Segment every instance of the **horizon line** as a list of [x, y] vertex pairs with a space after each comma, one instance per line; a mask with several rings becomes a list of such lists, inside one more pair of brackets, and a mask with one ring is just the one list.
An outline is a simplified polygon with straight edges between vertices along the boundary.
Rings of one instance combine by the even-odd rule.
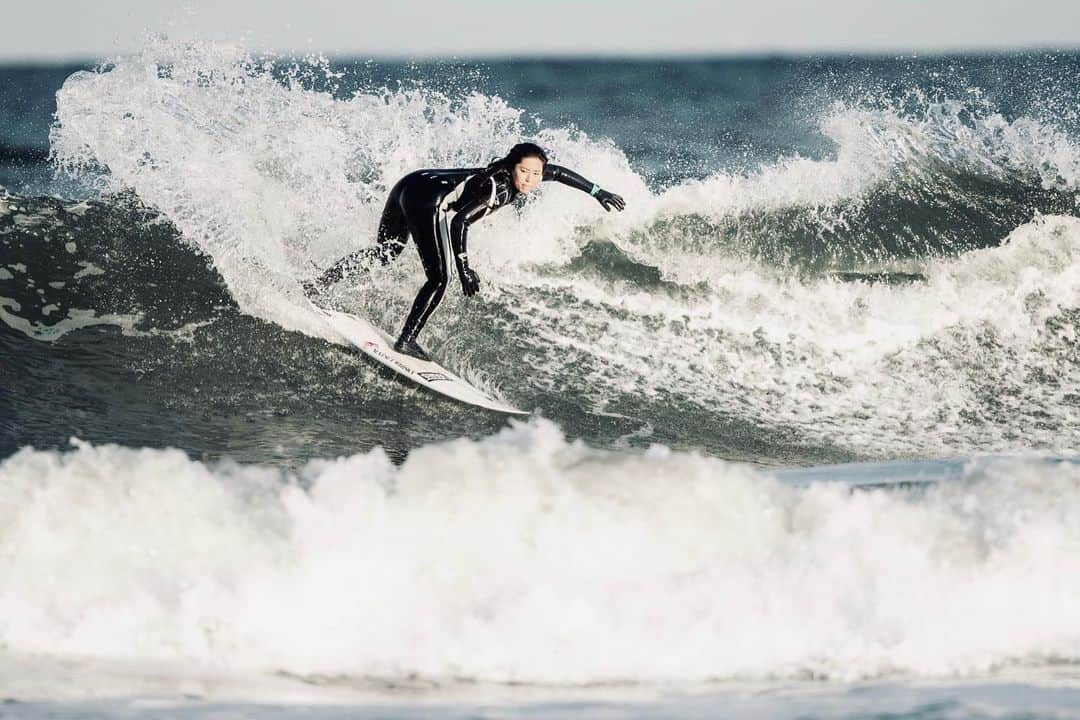
[[[972, 58], [1045, 53], [1080, 54], [1080, 44], [1068, 46], [1032, 44], [1028, 45], [949, 48], [895, 49], [834, 49], [794, 50], [767, 49], [743, 51], [713, 51], [699, 50], [677, 51], [562, 51], [527, 53], [399, 53], [330, 52], [325, 50], [283, 50], [249, 49], [252, 55], [270, 55], [285, 60], [301, 60], [318, 56], [333, 61], [370, 61], [392, 63], [421, 62], [454, 62], [605, 61], [782, 60], [841, 59], [913, 59], [960, 57]], [[138, 50], [94, 57], [87, 55], [35, 56], [0, 56], [0, 66], [54, 66], [97, 65], [136, 55]]]

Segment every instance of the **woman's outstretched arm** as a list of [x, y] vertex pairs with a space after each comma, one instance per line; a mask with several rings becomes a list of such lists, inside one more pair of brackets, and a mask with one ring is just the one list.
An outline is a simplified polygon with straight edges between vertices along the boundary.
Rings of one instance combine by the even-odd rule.
[[543, 181], [556, 181], [589, 194], [596, 198], [607, 212], [614, 208], [621, 211], [625, 208], [625, 202], [622, 197], [601, 188], [570, 169], [551, 163], [545, 163]]

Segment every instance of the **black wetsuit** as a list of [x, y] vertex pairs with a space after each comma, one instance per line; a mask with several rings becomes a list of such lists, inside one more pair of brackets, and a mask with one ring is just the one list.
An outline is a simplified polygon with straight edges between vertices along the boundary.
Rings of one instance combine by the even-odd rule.
[[[386, 264], [398, 257], [411, 235], [416, 245], [427, 277], [415, 300], [397, 344], [411, 345], [441, 300], [450, 277], [452, 257], [465, 286], [467, 277], [476, 280], [469, 267], [466, 251], [468, 227], [481, 218], [508, 204], [519, 194], [514, 186], [509, 169], [500, 168], [492, 172], [482, 169], [431, 169], [412, 172], [397, 182], [391, 190], [381, 218], [376, 244], [346, 256], [331, 267], [309, 287], [324, 288], [350, 275], [367, 270], [375, 263]], [[595, 195], [601, 189], [576, 173], [556, 165], [545, 163], [543, 181], [553, 180]]]

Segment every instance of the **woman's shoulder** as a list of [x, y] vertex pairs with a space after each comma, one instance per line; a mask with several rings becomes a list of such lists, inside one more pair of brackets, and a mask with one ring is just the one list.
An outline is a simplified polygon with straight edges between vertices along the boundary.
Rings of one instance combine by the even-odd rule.
[[513, 198], [516, 193], [513, 183], [511, 171], [501, 168], [490, 176], [493, 182], [492, 193], [492, 206], [495, 207], [506, 204]]
[[492, 171], [479, 172], [468, 179], [464, 189], [464, 194], [482, 199], [491, 207], [502, 205], [509, 201], [514, 195], [512, 179], [509, 171], [499, 168]]

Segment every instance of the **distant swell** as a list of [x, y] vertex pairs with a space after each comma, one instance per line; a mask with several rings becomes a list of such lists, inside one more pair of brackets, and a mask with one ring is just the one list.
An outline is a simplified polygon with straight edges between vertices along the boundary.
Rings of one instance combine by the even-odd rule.
[[630, 238], [629, 245], [651, 255], [727, 255], [812, 271], [843, 270], [950, 255], [999, 244], [1012, 230], [1038, 214], [1076, 214], [1075, 196], [1080, 188], [1080, 148], [1062, 130], [1029, 118], [1010, 122], [993, 113], [956, 102], [922, 102], [917, 112], [893, 108], [871, 111], [839, 105], [818, 120], [822, 132], [835, 145], [835, 159], [818, 161], [794, 157], [745, 175], [721, 174], [669, 188], [657, 200], [657, 220]]

